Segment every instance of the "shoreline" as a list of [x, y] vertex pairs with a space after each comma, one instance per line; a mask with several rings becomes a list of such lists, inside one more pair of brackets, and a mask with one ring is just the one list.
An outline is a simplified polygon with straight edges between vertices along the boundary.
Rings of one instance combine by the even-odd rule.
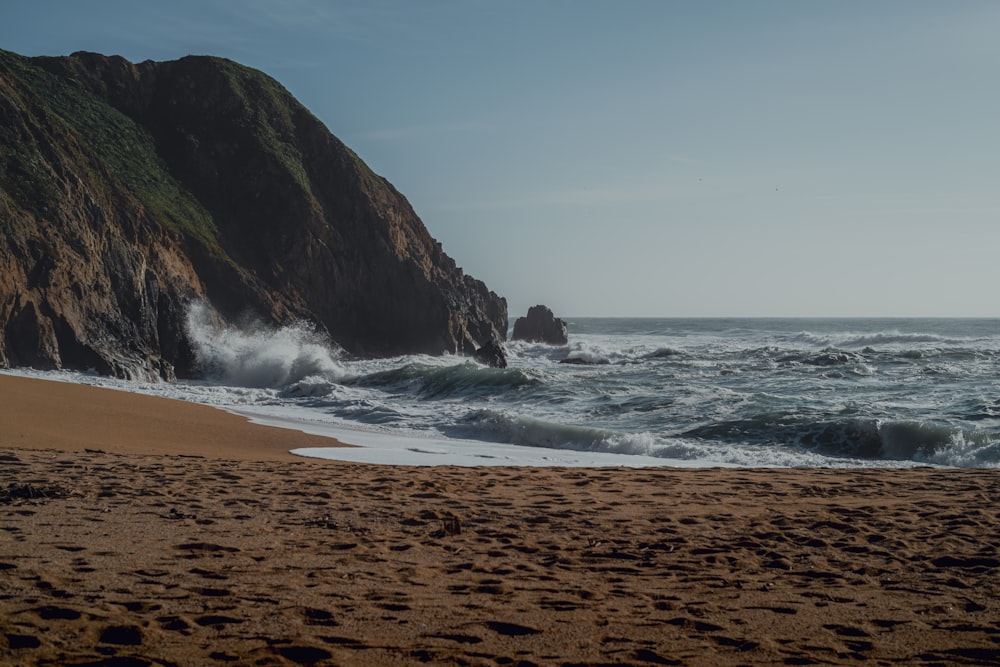
[[996, 536], [1000, 472], [986, 469], [860, 469], [416, 467], [346, 463], [299, 458], [282, 449], [291, 438], [316, 438], [296, 431], [259, 426], [217, 408], [102, 389], [0, 375], [0, 529], [0, 662], [35, 664], [225, 665], [600, 664], [1000, 664], [1000, 541]]

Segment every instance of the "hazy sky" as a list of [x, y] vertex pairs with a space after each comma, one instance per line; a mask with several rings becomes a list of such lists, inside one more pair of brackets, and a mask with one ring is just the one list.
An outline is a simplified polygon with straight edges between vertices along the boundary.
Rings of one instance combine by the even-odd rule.
[[666, 0], [357, 0], [235, 0], [107, 1], [0, 0], [0, 47], [26, 55], [63, 55], [79, 50], [121, 55], [133, 61], [173, 59], [194, 53], [224, 56], [264, 71], [280, 81], [374, 169], [405, 194], [430, 231], [465, 270], [508, 299], [512, 318], [541, 302], [563, 316], [999, 316], [1000, 260], [1000, 2], [965, 0], [670, 1]]

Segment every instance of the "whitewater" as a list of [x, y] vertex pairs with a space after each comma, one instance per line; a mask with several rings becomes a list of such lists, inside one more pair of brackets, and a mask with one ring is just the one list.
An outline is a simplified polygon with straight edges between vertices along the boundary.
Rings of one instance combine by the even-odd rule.
[[996, 375], [1000, 358], [1000, 319], [690, 319], [570, 318], [568, 346], [508, 342], [508, 369], [488, 368], [464, 356], [407, 356], [379, 359], [352, 359], [304, 324], [280, 329], [217, 329], [195, 310], [187, 324], [205, 380], [169, 383], [135, 383], [83, 373], [12, 371], [17, 373], [151, 394], [216, 406], [259, 422], [334, 437], [359, 447], [294, 450], [298, 455], [369, 463], [421, 465], [696, 466], [785, 467], [1000, 467], [1000, 394]]

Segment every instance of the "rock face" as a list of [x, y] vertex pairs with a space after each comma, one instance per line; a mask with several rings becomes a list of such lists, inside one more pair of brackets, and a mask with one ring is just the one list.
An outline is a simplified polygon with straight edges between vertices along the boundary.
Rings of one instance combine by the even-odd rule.
[[503, 342], [497, 338], [492, 338], [475, 352], [474, 356], [477, 361], [486, 365], [496, 368], [507, 368], [507, 357]]
[[530, 308], [526, 316], [518, 318], [515, 322], [512, 334], [512, 340], [523, 340], [529, 342], [540, 342], [555, 345], [565, 345], [568, 341], [567, 326], [563, 320], [555, 317], [551, 309], [543, 305], [537, 305]]
[[196, 373], [184, 325], [186, 306], [195, 299], [211, 304], [221, 324], [250, 316], [275, 325], [306, 319], [352, 355], [371, 356], [410, 353], [473, 353], [507, 328], [506, 301], [454, 265], [399, 192], [377, 175], [271, 77], [227, 60], [207, 57], [135, 64], [119, 58], [81, 52], [65, 58], [26, 58], [0, 50], [0, 366], [91, 369], [132, 379]]

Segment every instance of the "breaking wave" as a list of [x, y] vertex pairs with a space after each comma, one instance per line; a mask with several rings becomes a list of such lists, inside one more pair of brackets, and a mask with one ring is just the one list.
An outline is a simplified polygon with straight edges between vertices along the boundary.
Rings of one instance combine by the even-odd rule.
[[[579, 451], [649, 456], [667, 459], [690, 460], [711, 456], [720, 460], [748, 462], [754, 459], [754, 451], [760, 449], [759, 463], [768, 464], [782, 459], [772, 448], [776, 445], [785, 449], [793, 460], [803, 460], [807, 454], [813, 462], [846, 460], [922, 463], [949, 466], [1000, 466], [1000, 444], [983, 432], [965, 431], [944, 426], [911, 422], [881, 422], [865, 419], [810, 423], [784, 427], [774, 423], [776, 416], [763, 417], [759, 420], [715, 424], [665, 439], [650, 433], [624, 433], [602, 428], [564, 424], [498, 410], [481, 409], [468, 412], [463, 419], [446, 430], [447, 436], [527, 446]], [[752, 437], [749, 433], [755, 426], [757, 431]]]
[[883, 421], [875, 419], [850, 419], [827, 421], [800, 421], [781, 414], [773, 414], [703, 426], [689, 431], [684, 436], [707, 440], [760, 445], [777, 445], [814, 453], [830, 458], [893, 461], [909, 461], [954, 466], [983, 465], [1000, 465], [1000, 441], [994, 441], [986, 431], [965, 430], [946, 425], [908, 421]]
[[413, 362], [394, 369], [372, 373], [348, 382], [353, 385], [375, 388], [390, 392], [415, 394], [424, 399], [468, 398], [501, 394], [510, 390], [517, 390], [539, 385], [541, 381], [523, 370], [513, 368], [501, 369], [486, 367], [471, 361], [443, 366], [430, 363]]
[[449, 436], [505, 443], [526, 446], [594, 452], [640, 455], [655, 455], [656, 439], [648, 434], [625, 434], [599, 428], [560, 424], [533, 417], [512, 414], [490, 409], [481, 409], [469, 412], [459, 423], [450, 428]]
[[188, 308], [186, 326], [198, 366], [208, 378], [235, 386], [280, 388], [311, 378], [334, 380], [343, 377], [344, 371], [338, 359], [338, 353], [327, 338], [303, 322], [276, 329], [260, 325], [239, 328], [219, 325], [214, 319], [212, 311], [205, 304], [196, 302]]

